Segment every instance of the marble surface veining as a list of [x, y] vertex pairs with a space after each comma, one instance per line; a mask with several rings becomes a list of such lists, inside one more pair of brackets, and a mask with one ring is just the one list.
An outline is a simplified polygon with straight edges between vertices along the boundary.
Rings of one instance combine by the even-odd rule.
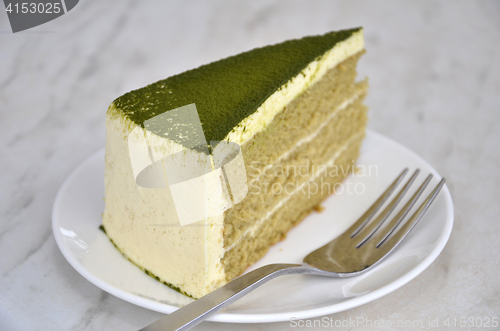
[[[449, 243], [437, 260], [413, 281], [385, 297], [357, 308], [329, 316], [339, 321], [360, 317], [385, 320], [444, 319], [449, 316], [492, 317], [500, 313], [500, 242], [497, 237], [500, 232], [500, 152], [500, 1], [247, 1], [88, 1], [82, 1], [69, 13], [55, 20], [24, 32], [12, 34], [5, 10], [0, 12], [0, 330], [135, 330], [153, 321], [161, 315], [133, 305], [105, 293], [80, 276], [65, 260], [58, 249], [51, 231], [51, 209], [57, 190], [71, 171], [90, 155], [104, 145], [104, 115], [110, 101], [125, 92], [187, 69], [242, 51], [291, 38], [361, 25], [365, 27], [367, 53], [360, 63], [359, 74], [369, 76], [371, 87], [367, 102], [370, 107], [370, 127], [406, 145], [427, 160], [446, 178], [455, 204], [455, 226]], [[292, 330], [289, 321], [268, 325], [204, 323], [195, 330]], [[385, 330], [403, 329], [386, 326]]]

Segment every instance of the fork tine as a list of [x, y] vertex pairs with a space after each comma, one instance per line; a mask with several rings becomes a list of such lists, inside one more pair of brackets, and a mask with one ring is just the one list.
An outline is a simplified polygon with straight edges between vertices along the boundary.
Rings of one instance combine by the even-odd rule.
[[420, 172], [420, 169], [416, 169], [412, 176], [401, 190], [396, 196], [387, 206], [375, 220], [361, 230], [359, 234], [363, 240], [357, 244], [357, 248], [361, 247], [365, 243], [367, 242], [395, 209], [410, 187]]
[[348, 233], [351, 232], [351, 238], [355, 236], [364, 226], [377, 212], [382, 206], [394, 191], [403, 179], [408, 172], [408, 168], [405, 168], [397, 178], [364, 214], [349, 228]]
[[408, 234], [414, 227], [421, 218], [422, 216], [427, 210], [437, 195], [440, 191], [446, 180], [443, 177], [441, 180], [431, 193], [400, 230], [395, 233], [393, 237], [385, 241], [378, 244], [376, 248], [383, 247], [386, 254], [393, 250]]
[[373, 240], [375, 242], [377, 242], [377, 247], [379, 247], [393, 232], [401, 222], [408, 213], [425, 189], [430, 181], [434, 177], [431, 173], [424, 181], [419, 188], [405, 205], [398, 213], [390, 222], [385, 229], [375, 236]]

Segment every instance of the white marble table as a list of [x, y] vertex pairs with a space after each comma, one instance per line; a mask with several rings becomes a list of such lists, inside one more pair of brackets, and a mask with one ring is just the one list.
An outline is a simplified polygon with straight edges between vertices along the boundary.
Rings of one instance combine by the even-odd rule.
[[[82, 1], [67, 15], [26, 32], [12, 34], [3, 8], [0, 16], [0, 330], [135, 330], [157, 319], [161, 315], [130, 304], [101, 291], [79, 275], [65, 260], [56, 246], [51, 230], [51, 208], [56, 192], [70, 172], [92, 153], [104, 145], [104, 114], [110, 102], [122, 93], [179, 72], [241, 51], [290, 38], [361, 25], [365, 27], [367, 53], [362, 59], [359, 72], [370, 77], [370, 127], [400, 141], [427, 160], [446, 177], [455, 203], [455, 225], [450, 241], [439, 258], [415, 280], [389, 295], [369, 304], [328, 317], [342, 321], [360, 317], [373, 320], [405, 321], [439, 319], [441, 330], [446, 317], [498, 317], [500, 310], [499, 242], [500, 188], [500, 5], [498, 1], [395, 2], [303, 1], [253, 1], [245, 3], [234, 1], [118, 1]], [[268, 325], [203, 323], [198, 330], [290, 330], [290, 322]]]

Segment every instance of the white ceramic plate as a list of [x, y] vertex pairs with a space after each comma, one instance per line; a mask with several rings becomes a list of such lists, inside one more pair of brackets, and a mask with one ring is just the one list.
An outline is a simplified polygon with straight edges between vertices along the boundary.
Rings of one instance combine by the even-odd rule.
[[[285, 276], [271, 281], [248, 295], [213, 317], [212, 321], [242, 323], [287, 321], [291, 318], [311, 318], [341, 311], [356, 307], [381, 297], [397, 289], [417, 276], [435, 260], [444, 247], [451, 233], [453, 222], [453, 203], [448, 189], [445, 185], [434, 203], [406, 240], [382, 263], [369, 273], [354, 278], [335, 279], [304, 275]], [[104, 203], [104, 150], [100, 150], [78, 167], [60, 188], [53, 207], [53, 230], [56, 241], [64, 257], [81, 275], [103, 290], [131, 303], [160, 312], [169, 313], [189, 303], [191, 299], [180, 294], [151, 278], [122, 256], [99, 229]], [[359, 169], [365, 171], [349, 177], [342, 187], [337, 187], [337, 193], [329, 197], [323, 204], [325, 210], [320, 213], [314, 213], [289, 232], [287, 239], [273, 246], [265, 257], [252, 266], [251, 270], [269, 263], [300, 263], [308, 253], [330, 241], [349, 227], [385, 189], [401, 171], [405, 167], [423, 169], [416, 183], [422, 182], [429, 172], [435, 176], [418, 203], [422, 201], [439, 181], [440, 177], [432, 167], [417, 155], [403, 146], [373, 131], [369, 131], [365, 140], [358, 163]], [[337, 228], [332, 230], [332, 224], [338, 224]], [[413, 192], [420, 185], [414, 184]]]

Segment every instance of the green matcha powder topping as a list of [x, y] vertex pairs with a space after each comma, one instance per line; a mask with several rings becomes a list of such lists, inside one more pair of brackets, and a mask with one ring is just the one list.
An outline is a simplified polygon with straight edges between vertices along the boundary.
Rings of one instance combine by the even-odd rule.
[[292, 78], [298, 75], [311, 62], [319, 58], [337, 43], [347, 39], [362, 28], [331, 32], [321, 36], [312, 36], [255, 49], [187, 71], [125, 94], [114, 101], [115, 107], [134, 122], [141, 125], [148, 119], [173, 109], [190, 104], [195, 102], [202, 125], [206, 141], [221, 141], [240, 122], [257, 110], [264, 101]]

